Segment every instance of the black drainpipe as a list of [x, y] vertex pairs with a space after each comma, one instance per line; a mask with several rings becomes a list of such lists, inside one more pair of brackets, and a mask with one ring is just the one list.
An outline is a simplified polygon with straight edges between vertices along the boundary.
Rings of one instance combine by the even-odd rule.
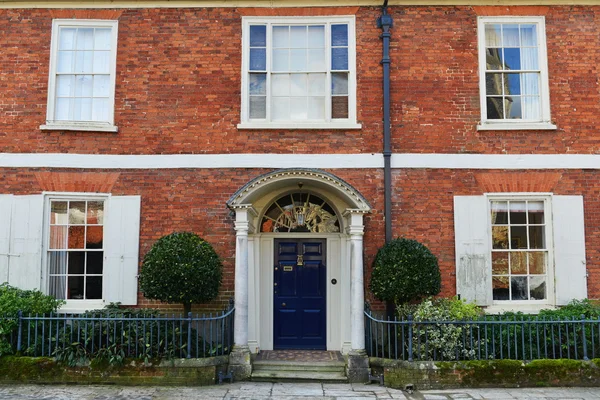
[[[385, 240], [388, 244], [392, 239], [391, 199], [391, 186], [392, 182], [391, 171], [391, 132], [390, 101], [390, 66], [391, 62], [390, 57], [390, 29], [393, 25], [393, 18], [387, 12], [387, 8], [388, 0], [384, 0], [382, 8], [382, 14], [377, 21], [377, 25], [382, 31], [380, 37], [383, 41], [383, 53], [381, 62], [383, 69], [383, 131], [384, 135], [383, 146], [384, 168], [384, 210], [385, 232]], [[389, 301], [386, 304], [386, 310], [388, 318], [393, 318], [395, 314], [395, 305]]]

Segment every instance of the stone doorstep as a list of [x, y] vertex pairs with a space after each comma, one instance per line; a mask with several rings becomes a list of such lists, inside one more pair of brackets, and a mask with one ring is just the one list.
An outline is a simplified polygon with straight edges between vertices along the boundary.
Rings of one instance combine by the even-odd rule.
[[281, 382], [317, 382], [340, 383], [346, 383], [348, 380], [344, 372], [329, 372], [315, 371], [289, 370], [271, 371], [257, 370], [252, 372], [251, 381], [258, 381]]
[[321, 362], [291, 361], [253, 361], [253, 370], [282, 370], [319, 371], [323, 372], [328, 371], [336, 371], [343, 372], [346, 366], [346, 362], [335, 361]]

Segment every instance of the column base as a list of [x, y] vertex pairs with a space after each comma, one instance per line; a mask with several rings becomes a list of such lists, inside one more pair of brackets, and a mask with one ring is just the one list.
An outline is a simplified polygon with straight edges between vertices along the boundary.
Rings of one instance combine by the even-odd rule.
[[370, 371], [369, 360], [368, 356], [364, 350], [353, 350], [348, 353], [347, 374], [348, 382], [355, 383], [368, 382], [369, 378]]
[[229, 361], [228, 372], [232, 374], [234, 381], [241, 381], [249, 379], [252, 373], [251, 354], [248, 346], [234, 346], [229, 356]]

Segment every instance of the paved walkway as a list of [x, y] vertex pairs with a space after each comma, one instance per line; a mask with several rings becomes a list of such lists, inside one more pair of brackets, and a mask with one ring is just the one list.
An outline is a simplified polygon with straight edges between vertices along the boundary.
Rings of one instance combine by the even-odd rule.
[[284, 383], [259, 383], [244, 382], [217, 386], [201, 387], [129, 387], [107, 386], [76, 386], [0, 385], [0, 399], [24, 399], [69, 400], [74, 399], [97, 400], [163, 400], [220, 399], [235, 400], [239, 399], [308, 400], [318, 399], [337, 400], [386, 399], [437, 400], [462, 399], [518, 399], [535, 400], [600, 399], [600, 388], [546, 388], [524, 389], [463, 389], [439, 391], [426, 391], [407, 394], [401, 391], [373, 385], [354, 384]]

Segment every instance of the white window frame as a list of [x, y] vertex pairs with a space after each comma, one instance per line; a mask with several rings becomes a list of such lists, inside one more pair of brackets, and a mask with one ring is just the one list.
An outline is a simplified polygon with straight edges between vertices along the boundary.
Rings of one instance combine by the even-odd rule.
[[[553, 130], [557, 129], [556, 125], [552, 124], [550, 113], [550, 101], [548, 77], [548, 68], [546, 39], [545, 18], [542, 16], [525, 17], [509, 16], [501, 16], [499, 17], [478, 17], [478, 35], [479, 69], [480, 101], [481, 121], [476, 128], [479, 130]], [[538, 54], [540, 73], [540, 86], [541, 120], [526, 120], [522, 119], [514, 120], [509, 119], [487, 120], [487, 113], [486, 88], [486, 66], [485, 35], [485, 25], [490, 23], [505, 24], [537, 24]]]
[[[117, 42], [118, 32], [118, 20], [98, 20], [58, 19], [54, 19], [52, 25], [50, 60], [48, 88], [47, 115], [45, 124], [40, 126], [40, 130], [61, 130], [84, 131], [117, 132], [118, 128], [114, 124], [115, 83], [116, 77]], [[109, 117], [107, 121], [78, 121], [54, 120], [56, 101], [56, 73], [58, 52], [59, 36], [60, 28], [69, 27], [78, 28], [82, 27], [95, 28], [111, 28], [111, 40], [112, 46], [110, 52], [110, 80]]]
[[[103, 228], [103, 244], [105, 241], [107, 215], [106, 211], [109, 203], [110, 194], [87, 193], [44, 193], [44, 218], [43, 227], [42, 278], [41, 286], [46, 294], [50, 294], [50, 286], [48, 256], [50, 245], [50, 207], [51, 201], [104, 201], [105, 210]], [[102, 299], [84, 300], [65, 300], [65, 304], [60, 308], [60, 312], [83, 312], [87, 310], [103, 308], [106, 304], [106, 295], [107, 285], [105, 284], [106, 278], [104, 270], [103, 271]], [[103, 246], [103, 253], [107, 252], [104, 244]]]
[[[241, 122], [237, 127], [241, 129], [360, 129], [362, 126], [356, 122], [356, 49], [355, 16], [326, 16], [322, 17], [242, 17], [242, 68], [241, 91]], [[270, 82], [271, 70], [270, 66], [271, 60], [270, 52], [271, 48], [271, 32], [270, 25], [275, 24], [304, 25], [309, 24], [338, 24], [348, 24], [348, 66], [349, 70], [348, 77], [348, 119], [331, 119], [321, 122], [297, 121], [280, 121], [274, 122], [267, 119], [253, 120], [249, 119], [249, 100], [248, 85], [250, 25], [257, 24], [267, 24], [267, 30], [267, 112], [267, 116], [270, 115]], [[326, 49], [327, 53], [327, 68], [331, 72], [331, 60], [329, 44]], [[328, 80], [326, 89], [330, 90], [330, 81]], [[330, 91], [326, 99], [332, 98]], [[330, 30], [326, 28], [326, 35]], [[327, 109], [332, 106], [326, 104]]]
[[[554, 307], [555, 303], [555, 277], [553, 228], [552, 197], [552, 193], [489, 193], [485, 195], [488, 210], [487, 215], [487, 226], [489, 241], [489, 252], [491, 261], [492, 247], [492, 236], [491, 201], [540, 201], [544, 202], [545, 234], [546, 245], [548, 254], [547, 263], [547, 298], [543, 300], [493, 300], [493, 293], [491, 296], [493, 305], [486, 307], [485, 311], [490, 314], [507, 311], [518, 311], [526, 313], [536, 313], [540, 310]], [[490, 282], [492, 277], [492, 266], [490, 262], [490, 268], [488, 272], [490, 275]], [[492, 286], [488, 289], [492, 291]]]

